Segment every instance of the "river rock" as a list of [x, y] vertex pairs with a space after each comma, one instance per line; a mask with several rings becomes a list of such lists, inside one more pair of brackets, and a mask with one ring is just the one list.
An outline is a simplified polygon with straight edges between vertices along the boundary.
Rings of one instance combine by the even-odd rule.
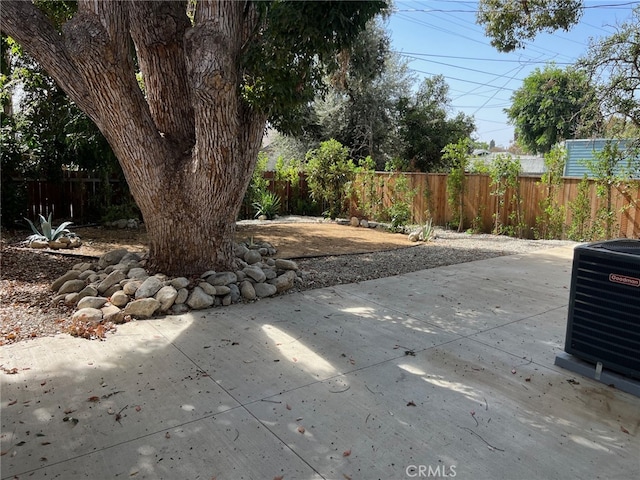
[[149, 277], [148, 273], [147, 272], [144, 268], [139, 267], [135, 267], [130, 269], [127, 275], [128, 278], [144, 280]]
[[118, 249], [106, 253], [101, 256], [98, 261], [98, 266], [103, 269], [110, 265], [114, 265], [120, 262], [120, 260], [129, 252], [125, 249]]
[[163, 285], [163, 282], [159, 278], [155, 276], [151, 276], [145, 280], [138, 288], [135, 293], [135, 299], [148, 298], [153, 297], [160, 289]]
[[190, 307], [195, 310], [210, 307], [214, 302], [214, 297], [206, 293], [201, 287], [197, 286], [193, 290], [187, 300], [186, 304]]
[[175, 289], [180, 290], [180, 289], [188, 287], [189, 283], [188, 279], [184, 277], [178, 277], [171, 280], [170, 283]]
[[82, 298], [78, 301], [77, 308], [79, 309], [88, 308], [99, 309], [107, 303], [107, 299], [103, 297], [91, 296], [86, 297]]
[[115, 306], [120, 308], [125, 306], [130, 300], [129, 296], [123, 291], [121, 289], [120, 291], [116, 291], [110, 298], [110, 302]]
[[259, 298], [268, 297], [273, 295], [277, 292], [277, 288], [273, 285], [268, 283], [258, 283], [254, 285], [255, 294]]
[[51, 291], [58, 291], [62, 286], [66, 282], [70, 280], [74, 280], [79, 278], [81, 272], [77, 270], [70, 270], [63, 275], [57, 278], [51, 285]]
[[127, 304], [123, 311], [124, 315], [130, 315], [135, 318], [148, 318], [152, 316], [160, 307], [160, 302], [154, 298], [142, 298], [133, 301]]
[[276, 288], [278, 293], [280, 293], [290, 289], [293, 287], [297, 276], [294, 270], [288, 270], [283, 274], [269, 281], [268, 283], [274, 285]]
[[266, 279], [266, 275], [264, 271], [258, 266], [248, 266], [243, 269], [243, 271], [247, 276], [251, 278], [257, 282], [264, 282]]
[[247, 264], [252, 265], [260, 262], [262, 258], [262, 257], [258, 251], [254, 250], [248, 250], [244, 256], [244, 260]]
[[232, 272], [221, 272], [214, 275], [207, 277], [207, 282], [215, 286], [222, 286], [237, 282], [238, 280], [236, 274]]
[[99, 293], [103, 294], [110, 288], [114, 285], [119, 284], [119, 282], [126, 278], [127, 278], [124, 272], [117, 270], [110, 273], [105, 279], [101, 281], [97, 288]]
[[199, 286], [207, 295], [214, 296], [217, 294], [217, 290], [214, 286], [207, 282], [201, 282], [200, 281]]
[[240, 289], [236, 283], [235, 283], [228, 285], [228, 286], [230, 290], [231, 302], [233, 303], [237, 303], [241, 297]]
[[189, 295], [189, 290], [186, 288], [182, 288], [178, 290], [178, 293], [176, 299], [174, 300], [174, 304], [184, 304], [186, 301]]
[[167, 311], [173, 304], [178, 294], [178, 292], [174, 287], [169, 285], [170, 286], [164, 286], [156, 293], [154, 298], [160, 302], [160, 311]]
[[79, 300], [86, 297], [94, 297], [98, 296], [98, 292], [97, 288], [92, 285], [87, 285], [86, 287], [81, 290], [78, 294], [78, 300]]
[[248, 300], [252, 300], [256, 299], [256, 294], [255, 289], [253, 285], [250, 281], [246, 280], [242, 282], [240, 286], [240, 290], [242, 297]]
[[142, 280], [134, 280], [129, 282], [128, 282], [124, 285], [123, 286], [123, 292], [126, 294], [130, 296], [134, 296], [137, 290], [143, 282]]
[[124, 313], [116, 305], [111, 304], [101, 307], [104, 322], [112, 322], [118, 324], [124, 322]]
[[292, 260], [284, 259], [276, 259], [275, 261], [275, 265], [276, 269], [281, 270], [298, 270], [298, 266], [296, 262]]
[[83, 308], [78, 310], [73, 314], [72, 319], [78, 321], [93, 323], [100, 323], [103, 319], [103, 315], [101, 310], [93, 308]]
[[58, 294], [73, 293], [78, 293], [86, 286], [85, 281], [77, 279], [75, 280], [69, 280], [64, 283], [58, 291]]

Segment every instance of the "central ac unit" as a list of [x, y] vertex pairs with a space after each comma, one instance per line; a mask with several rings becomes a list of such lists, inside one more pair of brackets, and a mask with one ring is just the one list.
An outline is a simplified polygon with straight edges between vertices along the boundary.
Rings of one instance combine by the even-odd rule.
[[636, 378], [640, 378], [640, 240], [623, 239], [607, 241], [583, 245], [576, 247], [574, 253], [568, 320], [565, 347], [566, 352], [588, 362], [592, 362], [612, 371]]

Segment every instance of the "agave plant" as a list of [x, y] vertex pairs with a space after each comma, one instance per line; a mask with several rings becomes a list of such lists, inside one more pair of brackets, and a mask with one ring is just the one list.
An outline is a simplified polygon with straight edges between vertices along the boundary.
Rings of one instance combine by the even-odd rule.
[[269, 220], [273, 219], [279, 212], [281, 206], [281, 202], [280, 198], [277, 194], [270, 192], [266, 191], [261, 193], [259, 201], [253, 203], [253, 206], [256, 210], [255, 219], [263, 215]]
[[40, 232], [34, 224], [29, 219], [25, 219], [29, 224], [34, 234], [27, 238], [29, 242], [37, 240], [42, 241], [53, 241], [58, 240], [61, 236], [74, 235], [66, 228], [73, 223], [69, 221], [61, 223], [61, 225], [54, 229], [51, 222], [52, 220], [52, 215], [50, 212], [48, 219], [45, 219], [44, 216], [40, 215], [40, 225], [42, 232]]

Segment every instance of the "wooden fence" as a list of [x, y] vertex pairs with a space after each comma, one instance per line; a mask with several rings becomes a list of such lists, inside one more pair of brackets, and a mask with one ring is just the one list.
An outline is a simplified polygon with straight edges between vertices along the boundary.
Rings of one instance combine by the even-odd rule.
[[[549, 196], [549, 188], [541, 183], [540, 176], [523, 176], [518, 179], [518, 192], [508, 189], [505, 194], [505, 204], [499, 207], [499, 197], [491, 194], [491, 179], [486, 175], [468, 174], [465, 179], [463, 229], [471, 228], [488, 233], [494, 230], [497, 214], [500, 225], [516, 228], [518, 222], [522, 228], [522, 237], [534, 238], [538, 217], [543, 216], [542, 201]], [[407, 173], [408, 187], [415, 192], [411, 207], [412, 215], [411, 223], [423, 223], [430, 217], [436, 225], [450, 225], [454, 219], [454, 212], [448, 201], [447, 174]], [[356, 193], [351, 199], [350, 214], [358, 216], [381, 216], [385, 208], [389, 208], [394, 200], [394, 191], [397, 180], [397, 174], [377, 172], [374, 180], [360, 177], [357, 182]], [[630, 188], [612, 187], [612, 212], [614, 212], [612, 237], [640, 238], [640, 182], [636, 181]], [[564, 178], [556, 194], [557, 203], [566, 209], [565, 225], [570, 225], [572, 220], [571, 202], [576, 199], [581, 178]], [[589, 181], [588, 200], [591, 205], [591, 222], [596, 222], [596, 210], [602, 206], [605, 200], [597, 196], [595, 181]], [[520, 219], [517, 223], [516, 205], [509, 201], [515, 197], [519, 200]]]
[[[60, 182], [27, 181], [28, 210], [24, 212], [26, 217], [35, 219], [38, 214], [47, 215], [51, 211], [55, 220], [69, 219], [77, 223], [97, 222], [94, 205], [98, 202], [103, 180], [76, 172], [67, 172]], [[491, 182], [488, 176], [471, 174], [466, 176], [463, 229], [472, 228], [484, 232], [491, 232], [494, 228], [498, 209], [500, 224], [506, 227], [515, 225], [515, 206], [508, 201], [499, 209], [499, 198], [491, 193]], [[408, 187], [415, 192], [411, 207], [412, 216], [411, 223], [422, 223], [430, 217], [436, 225], [451, 225], [455, 215], [448, 201], [447, 174], [406, 173]], [[393, 192], [397, 181], [397, 175], [378, 171], [374, 177], [365, 182], [361, 176], [356, 183], [357, 194], [351, 195], [350, 214], [379, 220], [394, 200]], [[619, 187], [612, 187], [613, 237], [640, 238], [640, 182], [635, 182], [635, 188], [623, 189]], [[548, 195], [548, 188], [540, 183], [540, 177], [532, 176], [519, 177], [519, 188], [517, 192], [508, 189], [505, 196], [508, 200], [517, 193], [521, 215], [522, 236], [533, 239], [538, 217], [542, 215], [541, 203]], [[281, 196], [283, 212], [312, 215], [319, 215], [322, 210], [314, 209], [309, 199], [309, 192], [306, 180], [302, 174], [297, 185], [273, 180], [272, 172], [267, 172], [266, 177], [272, 180], [270, 188]], [[557, 193], [556, 201], [566, 209], [565, 226], [572, 222], [571, 202], [578, 196], [579, 179], [565, 178]], [[596, 211], [605, 201], [596, 195], [596, 185], [592, 180], [589, 185], [588, 198], [591, 204], [591, 221], [595, 221]], [[124, 198], [122, 186], [116, 179], [110, 179], [110, 187], [114, 193], [113, 198]], [[251, 217], [251, 206], [243, 206], [243, 217]]]

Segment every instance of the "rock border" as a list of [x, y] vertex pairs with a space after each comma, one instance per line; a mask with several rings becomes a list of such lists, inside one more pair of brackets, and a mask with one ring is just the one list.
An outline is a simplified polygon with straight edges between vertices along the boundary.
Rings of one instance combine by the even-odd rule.
[[142, 255], [122, 249], [113, 250], [102, 255], [97, 261], [79, 263], [51, 284], [51, 290], [56, 293], [52, 301], [76, 307], [72, 320], [96, 324], [103, 322], [121, 323], [134, 319], [144, 319], [159, 315], [183, 314], [190, 311], [233, 304], [273, 296], [291, 289], [297, 281], [301, 281], [297, 264], [294, 260], [275, 259], [276, 250], [269, 242], [259, 243], [240, 242], [233, 246], [239, 270], [231, 272], [217, 272], [210, 270], [194, 278], [179, 277], [171, 278], [161, 273], [150, 275], [145, 268], [147, 261], [146, 254]]

